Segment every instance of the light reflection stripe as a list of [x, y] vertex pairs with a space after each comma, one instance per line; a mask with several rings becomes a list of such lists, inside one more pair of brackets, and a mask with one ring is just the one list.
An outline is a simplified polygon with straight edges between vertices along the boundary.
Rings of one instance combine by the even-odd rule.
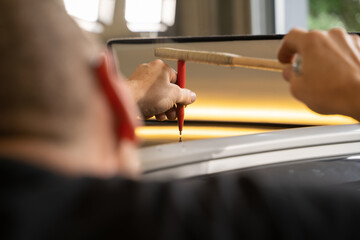
[[267, 123], [290, 124], [297, 124], [322, 125], [345, 124], [357, 123], [356, 121], [348, 117], [337, 115], [328, 116], [317, 114], [309, 110], [305, 109], [260, 109], [255, 107], [237, 108], [222, 107], [217, 108], [211, 107], [200, 107], [196, 106], [192, 107], [189, 106], [186, 110], [186, 120], [216, 121], [247, 122]]
[[[253, 128], [246, 128], [220, 127], [184, 126], [183, 135], [183, 139], [187, 140], [198, 139], [211, 138], [222, 137], [243, 135], [263, 132], [270, 131], [269, 129]], [[169, 140], [175, 140], [179, 138], [179, 132], [177, 126], [147, 126], [143, 127], [136, 128], [136, 133], [139, 138], [146, 140], [162, 139], [164, 140], [168, 139]]]

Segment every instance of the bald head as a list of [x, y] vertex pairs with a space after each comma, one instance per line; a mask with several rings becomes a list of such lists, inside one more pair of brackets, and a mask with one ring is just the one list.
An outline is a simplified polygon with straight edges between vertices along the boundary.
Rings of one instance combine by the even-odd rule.
[[58, 0], [0, 0], [0, 26], [2, 34], [0, 41], [0, 138], [17, 137], [51, 137], [55, 139], [63, 139], [70, 138], [80, 130], [81, 123], [89, 110], [89, 102], [96, 88], [90, 61], [96, 54], [95, 46], [66, 13], [62, 1]]

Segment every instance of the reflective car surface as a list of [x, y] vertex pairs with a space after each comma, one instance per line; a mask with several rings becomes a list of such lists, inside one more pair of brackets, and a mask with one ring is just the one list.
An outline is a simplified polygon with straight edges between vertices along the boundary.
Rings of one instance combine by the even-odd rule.
[[299, 169], [310, 176], [333, 180], [337, 178], [355, 180], [360, 178], [360, 125], [356, 124], [332, 126], [311, 127], [277, 131], [244, 136], [200, 140], [141, 148], [140, 152], [143, 160], [144, 179], [163, 179], [186, 178], [222, 173], [232, 171], [251, 171], [266, 168], [268, 174], [281, 171], [283, 175], [295, 176], [299, 173]]

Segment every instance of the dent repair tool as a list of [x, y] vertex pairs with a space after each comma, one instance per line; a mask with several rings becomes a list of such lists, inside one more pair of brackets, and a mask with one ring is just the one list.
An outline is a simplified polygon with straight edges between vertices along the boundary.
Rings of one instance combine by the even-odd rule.
[[[185, 61], [181, 60], [178, 61], [177, 78], [177, 85], [181, 88], [185, 88], [185, 81], [186, 69], [186, 65]], [[177, 104], [177, 116], [178, 120], [179, 136], [179, 142], [182, 142], [182, 134], [184, 119], [185, 112], [184, 107], [185, 106], [181, 104]]]
[[[199, 63], [211, 64], [224, 66], [235, 67], [240, 67], [271, 71], [281, 72], [291, 64], [282, 64], [276, 60], [259, 58], [248, 57], [244, 57], [239, 55], [228, 53], [221, 52], [201, 51], [179, 49], [169, 48], [156, 48], [154, 54], [155, 56], [163, 59], [176, 60], [178, 61], [178, 68], [177, 83], [181, 88], [185, 88], [185, 78], [186, 70], [185, 61], [189, 61]], [[184, 118], [184, 106], [178, 103], [177, 108], [178, 125], [180, 136], [179, 141], [182, 142], [182, 134]]]
[[281, 72], [291, 64], [282, 64], [276, 60], [270, 59], [248, 57], [244, 57], [239, 55], [228, 53], [220, 52], [202, 51], [188, 50], [169, 48], [156, 48], [155, 51], [155, 56], [163, 59], [176, 60], [188, 61], [200, 63], [219, 65], [233, 67], [240, 67], [256, 69], [270, 71], [274, 71]]

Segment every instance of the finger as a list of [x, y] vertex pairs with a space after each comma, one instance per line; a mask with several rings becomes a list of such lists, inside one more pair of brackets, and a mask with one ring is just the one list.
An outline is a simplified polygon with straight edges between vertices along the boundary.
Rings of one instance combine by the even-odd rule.
[[352, 37], [354, 45], [358, 52], [360, 52], [360, 39], [358, 35], [356, 34], [351, 34], [350, 36]]
[[289, 82], [290, 90], [291, 94], [297, 99], [301, 101], [302, 101], [303, 97], [304, 96], [302, 96], [305, 91], [303, 82], [303, 78], [295, 73], [294, 68], [290, 66], [283, 70], [283, 76], [286, 81]]
[[196, 99], [196, 94], [188, 89], [181, 89], [180, 87], [176, 88], [178, 89], [176, 96], [176, 103], [179, 104], [187, 105], [193, 103]]
[[348, 33], [344, 31], [344, 37], [343, 41], [347, 42], [345, 43], [347, 44], [338, 44], [342, 46], [343, 46], [343, 52], [345, 52], [346, 51], [356, 59], [359, 61], [360, 61], [360, 45], [359, 36], [355, 34], [346, 34]]
[[166, 116], [165, 113], [161, 113], [156, 115], [155, 116], [158, 121], [165, 121], [166, 120]]
[[292, 60], [295, 54], [299, 52], [302, 43], [304, 38], [307, 33], [307, 31], [302, 29], [296, 28], [292, 30], [284, 37], [284, 38], [278, 52], [278, 58], [280, 62], [285, 63], [290, 63]]
[[176, 120], [177, 115], [176, 112], [176, 108], [174, 107], [172, 108], [165, 113], [168, 119], [171, 120]]
[[350, 39], [352, 40], [351, 36], [343, 29], [341, 28], [333, 28], [327, 32], [328, 38], [334, 41], [338, 44], [339, 47], [342, 47], [344, 42], [348, 42]]
[[354, 38], [350, 35], [343, 29], [339, 28], [334, 28], [328, 31], [328, 35], [329, 35], [331, 40], [335, 41], [335, 42], [342, 52], [348, 52], [351, 54], [353, 54], [356, 49]]
[[165, 62], [160, 59], [156, 59], [152, 61], [147, 64], [154, 68], [157, 66], [160, 67], [166, 65]]
[[168, 67], [169, 77], [170, 83], [174, 83], [174, 85], [177, 81], [177, 72], [172, 68], [168, 66], [166, 67]]
[[[159, 59], [157, 59], [149, 63], [150, 65], [157, 66], [166, 74], [168, 74], [168, 78], [170, 82], [171, 83], [176, 83], [177, 79], [177, 72], [163, 61]], [[166, 78], [167, 80], [167, 77]]]
[[295, 74], [292, 66], [290, 66], [288, 67], [283, 70], [283, 74], [282, 74], [284, 79], [289, 82], [290, 82], [293, 77], [294, 73]]
[[354, 41], [358, 42], [360, 39], [359, 35], [357, 34], [351, 33], [353, 34], [349, 34], [353, 39]]
[[344, 36], [348, 35], [346, 31], [344, 29], [340, 28], [333, 28], [329, 30], [328, 33], [330, 36], [344, 38]]

